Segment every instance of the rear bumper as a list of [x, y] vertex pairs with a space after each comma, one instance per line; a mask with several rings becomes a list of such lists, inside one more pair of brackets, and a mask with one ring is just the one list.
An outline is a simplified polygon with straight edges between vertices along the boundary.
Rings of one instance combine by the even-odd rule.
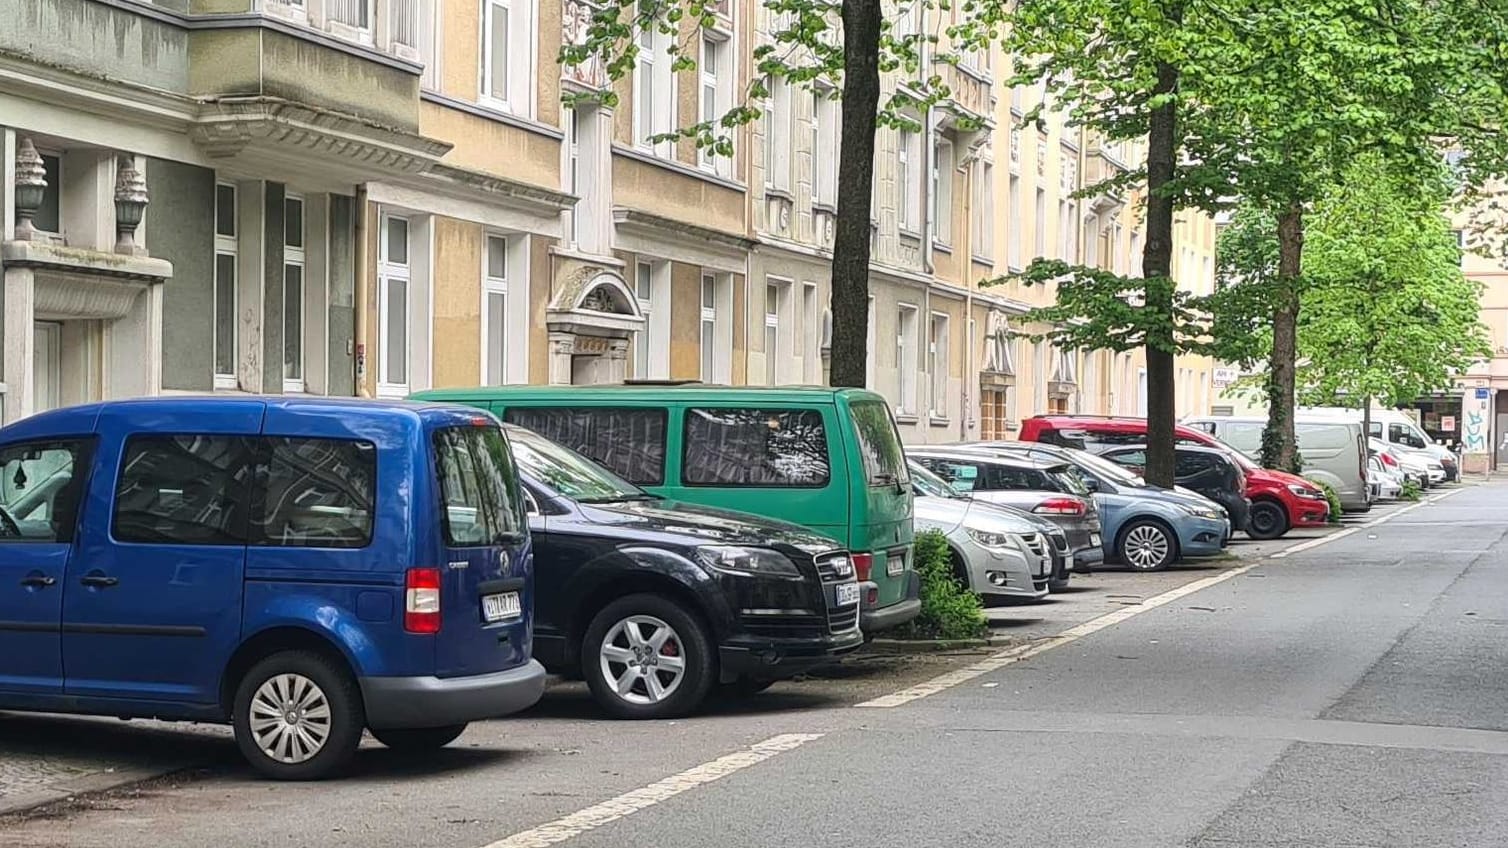
[[524, 665], [497, 673], [451, 678], [428, 677], [365, 677], [358, 680], [364, 700], [368, 726], [379, 729], [437, 727], [503, 716], [528, 708], [539, 700], [545, 688], [546, 671], [538, 661], [531, 660]]
[[1073, 570], [1087, 572], [1104, 562], [1105, 554], [1102, 546], [1091, 546], [1073, 552]]
[[[907, 583], [906, 593], [903, 600], [888, 605], [876, 607], [862, 606], [860, 614], [860, 628], [864, 634], [873, 634], [898, 627], [909, 622], [921, 613], [920, 588], [920, 576], [915, 570], [906, 571]], [[862, 589], [861, 597], [867, 599], [868, 595], [867, 589]]]

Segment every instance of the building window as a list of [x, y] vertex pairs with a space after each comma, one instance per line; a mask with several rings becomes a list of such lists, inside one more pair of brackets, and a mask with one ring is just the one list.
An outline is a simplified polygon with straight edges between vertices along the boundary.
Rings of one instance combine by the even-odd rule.
[[900, 133], [897, 161], [898, 168], [897, 177], [898, 196], [897, 211], [900, 229], [914, 233], [920, 229], [921, 206], [920, 135], [903, 129]]
[[[732, 92], [731, 45], [727, 39], [709, 33], [702, 36], [702, 54], [699, 66], [701, 77], [700, 101], [701, 109], [701, 120], [713, 126], [713, 137], [717, 138], [721, 118], [729, 111]], [[699, 161], [703, 168], [724, 177], [732, 176], [732, 156], [720, 154], [708, 147], [699, 149]]]
[[791, 136], [792, 114], [791, 85], [784, 77], [771, 77], [768, 85], [770, 93], [765, 103], [765, 138], [764, 143], [765, 183], [768, 188], [787, 193], [791, 190]]
[[214, 343], [214, 387], [218, 389], [235, 389], [238, 385], [236, 374], [237, 352], [236, 316], [238, 309], [238, 239], [237, 194], [235, 186], [227, 183], [217, 183], [215, 198]]
[[[410, 61], [423, 62], [425, 52], [433, 53], [431, 46], [424, 45], [429, 31], [422, 19], [425, 0], [387, 0], [383, 10], [387, 48], [395, 55]], [[421, 86], [425, 82], [421, 72]]]
[[931, 188], [929, 193], [931, 216], [935, 229], [934, 237], [937, 242], [946, 245], [952, 244], [953, 175], [954, 171], [953, 146], [951, 142], [939, 139], [935, 147], [931, 176]]
[[580, 154], [579, 145], [582, 116], [579, 110], [571, 108], [566, 110], [564, 125], [566, 133], [566, 165], [564, 177], [564, 190], [578, 200], [574, 201], [567, 214], [569, 244], [577, 245], [580, 237], [580, 225], [579, 162]]
[[716, 380], [716, 369], [715, 356], [718, 325], [717, 314], [717, 280], [713, 275], [703, 274], [701, 280], [700, 329], [701, 361], [701, 381], [710, 383]]
[[283, 326], [283, 392], [303, 392], [305, 388], [304, 374], [305, 276], [305, 205], [302, 198], [289, 194], [284, 201]]
[[388, 215], [382, 218], [380, 237], [379, 298], [380, 351], [378, 380], [380, 394], [403, 395], [408, 394], [410, 324], [409, 293], [412, 277], [409, 256], [409, 221], [405, 218]]
[[980, 387], [980, 439], [985, 440], [1000, 440], [1008, 438], [1010, 417], [1008, 407], [1008, 399], [1009, 389], [1005, 387]]
[[654, 141], [655, 137], [671, 132], [675, 123], [675, 79], [669, 54], [670, 36], [661, 32], [657, 23], [651, 23], [639, 32], [637, 38], [638, 51], [633, 82], [635, 143], [642, 148], [651, 150], [661, 157], [668, 158], [673, 155], [673, 143], [669, 141]]
[[513, 114], [530, 118], [534, 87], [532, 78], [533, 60], [530, 48], [532, 41], [532, 0], [482, 0], [481, 99], [485, 104]]
[[39, 151], [43, 165], [46, 184], [41, 203], [33, 215], [32, 224], [35, 230], [54, 236], [61, 236], [62, 188], [61, 176], [62, 164], [61, 157], [55, 154]]
[[803, 378], [808, 384], [817, 385], [821, 383], [821, 362], [822, 320], [816, 284], [807, 282], [802, 285], [802, 335]]
[[1034, 244], [1034, 259], [1046, 257], [1046, 212], [1047, 206], [1045, 190], [1039, 187], [1036, 191], [1035, 197], [1034, 216], [1035, 239]]
[[972, 230], [971, 239], [973, 255], [986, 260], [994, 260], [994, 220], [993, 163], [982, 160], [975, 164], [974, 178], [971, 182], [972, 204], [972, 213], [970, 219]]
[[829, 209], [836, 209], [837, 158], [832, 151], [839, 151], [841, 120], [838, 102], [831, 91], [819, 88], [815, 94], [813, 139], [815, 146], [813, 150], [814, 176], [814, 194], [816, 203]]
[[443, 52], [441, 28], [438, 24], [439, 0], [411, 0], [417, 5], [418, 25], [418, 38], [417, 51], [423, 66], [421, 77], [421, 87], [427, 90], [437, 91], [440, 87], [440, 63]]
[[634, 372], [637, 379], [655, 379], [667, 377], [669, 372], [670, 298], [670, 268], [668, 262], [641, 261], [635, 264], [635, 293], [644, 321], [644, 328], [637, 333], [634, 344]]
[[1008, 264], [1011, 269], [1018, 270], [1023, 267], [1021, 254], [1022, 242], [1021, 189], [1019, 176], [1011, 174], [1009, 178], [1008, 201], [1008, 227], [1007, 240]]
[[1079, 229], [1077, 209], [1077, 205], [1073, 200], [1064, 199], [1059, 202], [1059, 234], [1062, 252], [1061, 257], [1066, 263], [1078, 263], [1078, 233]]
[[916, 383], [917, 373], [918, 312], [917, 307], [900, 303], [897, 318], [898, 331], [896, 352], [899, 383], [898, 413], [915, 416], [918, 408], [916, 395], [917, 389]]
[[782, 297], [786, 284], [771, 282], [766, 284], [765, 301], [765, 328], [764, 347], [766, 378], [766, 384], [773, 386], [779, 383], [781, 371], [779, 365], [781, 342], [781, 327]]
[[486, 251], [483, 286], [483, 334], [484, 366], [483, 381], [485, 385], [504, 385], [507, 381], [507, 326], [509, 283], [508, 276], [509, 254], [509, 241], [503, 236], [489, 235], [486, 239]]
[[927, 355], [927, 372], [930, 378], [931, 416], [938, 418], [948, 418], [948, 400], [947, 395], [949, 360], [949, 317], [942, 313], [933, 313], [930, 319]]
[[372, 39], [372, 4], [375, 0], [326, 0], [325, 12], [333, 32], [343, 37], [370, 43]]

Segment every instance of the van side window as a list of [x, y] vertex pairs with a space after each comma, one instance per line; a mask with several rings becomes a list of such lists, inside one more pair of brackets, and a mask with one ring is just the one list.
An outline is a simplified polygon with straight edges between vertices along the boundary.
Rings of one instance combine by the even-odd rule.
[[664, 409], [583, 407], [557, 408], [533, 407], [508, 407], [504, 413], [504, 421], [526, 428], [579, 453], [636, 485], [662, 485], [665, 481], [667, 413]]
[[892, 486], [909, 482], [906, 459], [895, 422], [888, 405], [878, 401], [856, 401], [849, 406], [854, 422], [860, 454], [869, 486]]
[[472, 547], [496, 545], [517, 538], [527, 527], [515, 466], [501, 429], [495, 426], [445, 428], [434, 431], [433, 442], [442, 510], [441, 521], [446, 543], [450, 547]]
[[204, 435], [178, 435], [174, 436], [133, 436], [127, 440], [117, 485], [111, 534], [120, 542], [190, 545], [245, 545], [254, 489], [253, 480], [257, 439], [238, 436]]
[[49, 542], [70, 543], [73, 539], [93, 441], [79, 439], [30, 443], [10, 446], [0, 450], [0, 544], [20, 542]]
[[799, 488], [824, 488], [831, 479], [826, 429], [820, 411], [809, 409], [760, 410], [756, 409], [704, 409], [687, 409], [685, 416], [684, 449], [682, 476], [685, 485], [740, 486]]
[[264, 500], [254, 521], [254, 542], [270, 546], [331, 548], [362, 548], [371, 542], [375, 489], [376, 461], [374, 444], [362, 441], [312, 438], [272, 438], [262, 439], [268, 462]]

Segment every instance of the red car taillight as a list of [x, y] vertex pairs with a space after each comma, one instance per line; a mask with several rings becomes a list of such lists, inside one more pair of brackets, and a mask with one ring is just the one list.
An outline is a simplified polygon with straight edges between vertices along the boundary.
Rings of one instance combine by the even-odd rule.
[[1086, 514], [1086, 505], [1082, 500], [1064, 497], [1066, 498], [1054, 498], [1044, 501], [1035, 507], [1032, 511], [1037, 514], [1046, 515], [1080, 516]]
[[441, 571], [434, 568], [413, 568], [406, 572], [405, 591], [404, 630], [410, 633], [423, 634], [434, 634], [440, 632], [441, 622]]
[[1398, 467], [1398, 462], [1394, 457], [1386, 453], [1381, 453], [1379, 455], [1384, 465], [1388, 467]]
[[870, 553], [852, 553], [850, 558], [854, 567], [857, 581], [862, 582], [868, 581], [872, 572], [873, 560], [873, 555]]

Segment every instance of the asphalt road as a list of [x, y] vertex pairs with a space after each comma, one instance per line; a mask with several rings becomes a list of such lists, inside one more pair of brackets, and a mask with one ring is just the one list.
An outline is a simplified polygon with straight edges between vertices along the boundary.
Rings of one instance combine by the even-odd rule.
[[[407, 760], [374, 746], [359, 757], [358, 774], [344, 781], [301, 785], [262, 783], [234, 764], [231, 747], [216, 733], [172, 736], [172, 746], [198, 745], [222, 767], [0, 822], [0, 846], [448, 846], [504, 848], [558, 844], [574, 848], [749, 846], [1211, 846], [1410, 846], [1500, 846], [1508, 843], [1508, 628], [1507, 484], [1482, 485], [1249, 565], [1210, 571], [1174, 595], [1144, 596], [1058, 638], [953, 665], [942, 679], [855, 707], [822, 689], [790, 686], [690, 721], [621, 724], [598, 720], [580, 692], [561, 692], [524, 718], [478, 725], [441, 756]], [[99, 745], [141, 745], [140, 729], [74, 720], [4, 717], [37, 734], [71, 732]]]

